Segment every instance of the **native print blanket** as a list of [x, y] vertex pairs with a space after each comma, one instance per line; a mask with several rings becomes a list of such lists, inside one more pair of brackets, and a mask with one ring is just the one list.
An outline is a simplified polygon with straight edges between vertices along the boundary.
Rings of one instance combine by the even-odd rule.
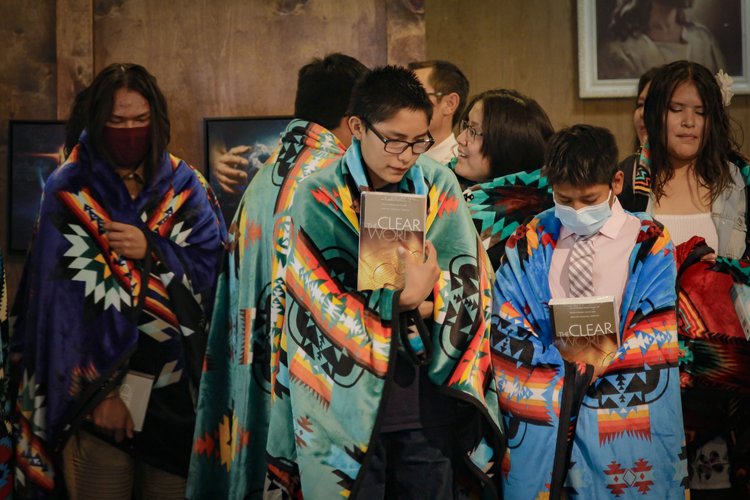
[[464, 197], [469, 207], [474, 224], [494, 269], [499, 267], [505, 251], [505, 242], [515, 231], [517, 227], [539, 213], [553, 206], [552, 193], [546, 178], [542, 176], [541, 169], [524, 171], [496, 178], [492, 181], [472, 186], [464, 192]]
[[658, 499], [683, 498], [686, 469], [677, 364], [678, 356], [675, 309], [675, 260], [672, 243], [662, 226], [640, 213], [642, 227], [629, 262], [629, 275], [620, 310], [621, 347], [605, 372], [593, 383], [593, 366], [565, 361], [555, 346], [547, 304], [551, 297], [548, 281], [550, 263], [561, 226], [552, 209], [544, 212], [509, 238], [506, 249], [506, 263], [497, 271], [493, 302], [493, 365], [500, 393], [501, 408], [508, 435], [509, 461], [503, 464], [504, 496], [509, 499], [558, 498], [564, 493], [574, 498], [640, 498], [645, 494]]
[[[85, 133], [67, 162], [52, 174], [46, 184], [37, 229], [27, 260], [13, 312], [11, 344], [13, 390], [17, 391], [13, 416], [17, 489], [25, 496], [51, 494], [59, 485], [59, 459], [66, 440], [86, 416], [119, 381], [127, 369], [143, 372], [154, 377], [144, 428], [127, 446], [134, 455], [149, 456], [151, 463], [171, 472], [186, 474], [194, 422], [194, 402], [190, 392], [196, 390], [206, 341], [206, 318], [213, 303], [213, 289], [226, 235], [218, 204], [201, 174], [181, 160], [166, 153], [148, 183], [134, 200], [122, 181], [106, 162], [97, 157]], [[124, 258], [110, 248], [102, 226], [112, 220], [142, 228], [150, 246], [146, 257], [140, 261]]]
[[428, 195], [427, 236], [435, 245], [442, 274], [433, 292], [435, 308], [429, 331], [415, 311], [399, 311], [399, 292], [390, 289], [356, 292], [359, 227], [358, 213], [360, 186], [368, 186], [357, 140], [339, 163], [308, 178], [300, 187], [291, 211], [293, 224], [286, 273], [286, 317], [281, 338], [274, 345], [275, 377], [268, 443], [269, 461], [269, 494], [279, 493], [280, 488], [295, 497], [332, 499], [358, 497], [358, 478], [368, 465], [370, 442], [376, 438], [398, 348], [427, 363], [430, 379], [449, 394], [467, 403], [472, 418], [457, 423], [456, 431], [463, 441], [463, 467], [477, 474], [489, 494], [498, 495], [498, 465], [503, 452], [496, 393], [490, 370], [489, 329], [491, 272], [453, 174], [435, 162], [422, 156], [397, 186], [401, 192], [422, 193]]
[[[750, 247], [745, 246], [742, 261], [720, 256], [715, 263], [699, 261], [702, 256], [717, 249], [708, 248], [702, 238], [695, 237], [677, 246], [678, 280], [678, 337], [680, 345], [680, 373], [691, 486], [700, 488], [724, 486], [731, 480], [736, 496], [750, 497], [750, 479], [746, 471], [750, 468], [750, 435], [747, 431], [750, 416], [750, 346], [740, 325], [729, 293], [733, 283], [750, 285]], [[630, 210], [647, 210], [651, 194], [650, 151], [645, 145], [637, 157], [626, 164], [626, 184], [624, 192]], [[744, 157], [734, 154], [730, 156], [730, 168], [737, 168], [743, 183], [746, 200], [750, 200], [750, 166]], [[729, 206], [719, 224], [735, 224], [733, 213], [745, 210], [745, 225], [733, 228], [746, 232], [750, 219], [750, 211], [745, 207]], [[727, 440], [729, 452], [727, 457], [727, 446], [710, 444], [718, 435]]]
[[[696, 237], [678, 246], [678, 329], [681, 352], [680, 371], [691, 485], [692, 487], [731, 482], [735, 495], [740, 498], [750, 497], [750, 480], [746, 473], [750, 464], [750, 435], [747, 430], [750, 412], [750, 344], [740, 323], [731, 295], [732, 286], [738, 286], [750, 291], [750, 261], [719, 258], [714, 262], [699, 260], [704, 255], [712, 251], [701, 238]], [[722, 436], [721, 445], [715, 442], [716, 436]]]
[[187, 493], [189, 498], [233, 498], [242, 499], [262, 496], [266, 467], [265, 451], [270, 407], [270, 360], [272, 327], [278, 330], [277, 319], [283, 320], [283, 309], [279, 308], [284, 295], [283, 271], [284, 255], [288, 248], [289, 210], [299, 182], [310, 174], [326, 167], [344, 154], [345, 148], [331, 132], [317, 124], [293, 119], [286, 128], [275, 162], [266, 164], [257, 174], [245, 192], [230, 229], [234, 241], [225, 259], [224, 270], [220, 276], [199, 396], [196, 428]]

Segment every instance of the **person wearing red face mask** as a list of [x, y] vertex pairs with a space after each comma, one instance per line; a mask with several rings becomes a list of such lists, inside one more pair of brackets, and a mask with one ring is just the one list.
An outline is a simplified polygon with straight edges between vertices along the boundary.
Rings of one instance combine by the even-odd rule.
[[14, 438], [16, 454], [15, 491], [22, 497], [56, 497], [66, 492], [72, 498], [183, 498], [195, 418], [194, 401], [206, 341], [205, 322], [210, 315], [214, 283], [226, 236], [219, 206], [203, 178], [194, 168], [167, 152], [170, 127], [165, 100], [152, 75], [140, 65], [112, 64], [96, 77], [87, 94], [86, 127], [65, 163], [47, 180], [35, 238], [29, 251], [13, 314], [13, 341], [10, 348]]

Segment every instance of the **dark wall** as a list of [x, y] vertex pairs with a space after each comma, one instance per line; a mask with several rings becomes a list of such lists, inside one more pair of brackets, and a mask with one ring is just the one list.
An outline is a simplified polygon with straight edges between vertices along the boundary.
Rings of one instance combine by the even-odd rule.
[[8, 264], [9, 296], [13, 297], [24, 255], [11, 255], [7, 254], [8, 188], [7, 178], [8, 138], [8, 119], [54, 119], [56, 115], [56, 74], [55, 35], [56, 31], [55, 0], [40, 0], [31, 2], [22, 1], [0, 2], [0, 38], [3, 42], [3, 56], [0, 60], [0, 215], [0, 239]]

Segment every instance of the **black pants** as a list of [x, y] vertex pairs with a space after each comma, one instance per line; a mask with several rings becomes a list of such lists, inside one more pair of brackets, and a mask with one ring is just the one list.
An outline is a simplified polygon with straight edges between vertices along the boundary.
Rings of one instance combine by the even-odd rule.
[[375, 499], [435, 499], [439, 500], [456, 498], [452, 460], [454, 439], [452, 426], [441, 426], [428, 428], [382, 433], [376, 441], [368, 467], [364, 472], [358, 498]]

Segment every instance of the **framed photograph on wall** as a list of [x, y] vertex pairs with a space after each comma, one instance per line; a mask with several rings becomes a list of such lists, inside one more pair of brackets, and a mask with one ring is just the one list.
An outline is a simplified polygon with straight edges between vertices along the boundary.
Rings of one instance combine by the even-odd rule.
[[721, 68], [734, 79], [733, 89], [737, 94], [750, 93], [750, 3], [743, 0], [578, 0], [579, 93], [581, 98], [626, 97], [635, 96], [638, 78], [650, 68], [681, 59], [686, 59], [702, 64], [715, 73]]
[[206, 170], [209, 182], [218, 197], [227, 226], [229, 226], [240, 201], [246, 185], [239, 186], [234, 194], [224, 190], [212, 172], [220, 156], [232, 148], [239, 146], [247, 146], [247, 151], [240, 155], [247, 159], [249, 163], [246, 170], [249, 183], [258, 170], [270, 157], [275, 150], [287, 125], [292, 118], [287, 116], [273, 116], [267, 117], [208, 118], [204, 118], [204, 127], [206, 150]]
[[65, 140], [65, 126], [63, 121], [29, 121], [11, 120], [9, 124], [8, 187], [8, 226], [9, 250], [22, 252], [27, 250], [39, 209], [45, 182], [49, 176], [64, 160], [63, 151]]

